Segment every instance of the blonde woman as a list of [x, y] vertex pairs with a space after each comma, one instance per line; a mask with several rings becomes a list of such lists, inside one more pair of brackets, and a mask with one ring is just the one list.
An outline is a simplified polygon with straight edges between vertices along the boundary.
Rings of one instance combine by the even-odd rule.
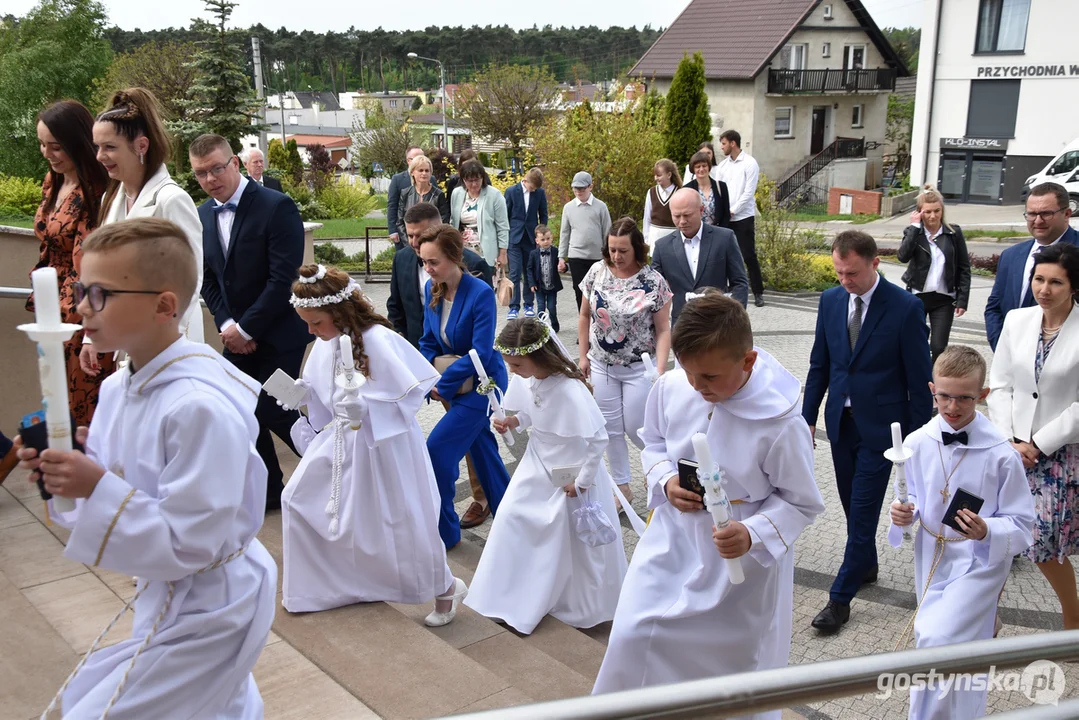
[[438, 186], [433, 183], [433, 167], [430, 159], [423, 155], [419, 155], [410, 162], [408, 171], [412, 182], [411, 186], [403, 189], [400, 193], [397, 205], [396, 230], [400, 238], [407, 238], [407, 232], [404, 221], [404, 217], [409, 208], [418, 203], [423, 202], [430, 203], [438, 208], [443, 223], [449, 223], [450, 219], [449, 203], [447, 197]]
[[646, 194], [642, 230], [647, 243], [654, 247], [657, 240], [676, 231], [669, 205], [675, 191], [682, 187], [682, 181], [677, 172], [677, 168], [673, 161], [663, 157], [655, 163], [653, 172], [656, 183]]
[[900, 262], [909, 263], [903, 278], [908, 290], [916, 294], [922, 302], [929, 319], [931, 329], [930, 346], [933, 363], [947, 346], [953, 319], [964, 314], [968, 305], [971, 282], [970, 260], [963, 234], [959, 226], [946, 223], [944, 217], [944, 200], [940, 193], [927, 184], [916, 200], [916, 209], [911, 216], [911, 225], [906, 229], [897, 255]]

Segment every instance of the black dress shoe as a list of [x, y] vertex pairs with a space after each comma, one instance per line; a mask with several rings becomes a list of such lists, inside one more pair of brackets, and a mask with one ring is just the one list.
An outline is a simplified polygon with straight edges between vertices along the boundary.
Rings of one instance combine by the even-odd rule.
[[764, 300], [763, 295], [755, 295], [754, 302], [756, 307], [763, 307], [765, 304]]
[[878, 579], [879, 566], [875, 567], [866, 574], [862, 582], [863, 585], [872, 584], [876, 583]]
[[838, 632], [842, 625], [849, 621], [850, 613], [850, 604], [829, 600], [826, 606], [813, 620], [811, 625], [823, 634], [832, 634]]

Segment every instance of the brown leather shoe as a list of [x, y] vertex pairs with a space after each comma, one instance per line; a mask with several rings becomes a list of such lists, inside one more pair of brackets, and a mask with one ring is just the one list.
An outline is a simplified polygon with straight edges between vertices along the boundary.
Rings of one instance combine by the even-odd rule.
[[475, 527], [483, 523], [490, 516], [490, 507], [482, 505], [478, 502], [474, 501], [462, 517], [460, 521], [460, 527], [464, 529]]
[[8, 476], [17, 465], [18, 461], [14, 447], [2, 458], [0, 458], [0, 484], [1, 486]]

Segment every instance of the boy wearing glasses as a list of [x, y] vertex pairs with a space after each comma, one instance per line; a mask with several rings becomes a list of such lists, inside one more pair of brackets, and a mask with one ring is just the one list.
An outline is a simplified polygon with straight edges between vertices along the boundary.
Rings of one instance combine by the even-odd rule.
[[[1034, 505], [1020, 457], [1009, 442], [975, 406], [987, 397], [985, 360], [972, 347], [951, 345], [937, 359], [930, 388], [939, 414], [907, 437], [903, 445], [913, 453], [905, 465], [909, 496], [907, 503], [892, 503], [889, 543], [898, 548], [903, 541], [903, 527], [914, 526], [915, 585], [919, 608], [899, 639], [900, 649], [906, 645], [911, 626], [918, 649], [993, 638], [1002, 626], [996, 615], [997, 601], [1009, 573], [1012, 558], [1033, 544]], [[986, 703], [986, 685], [977, 690], [965, 685], [937, 686], [931, 683], [911, 687], [910, 719], [943, 718], [958, 720], [983, 717]], [[944, 522], [956, 494], [982, 500], [980, 510], [961, 509], [955, 514], [954, 527]]]
[[23, 467], [40, 473], [48, 493], [78, 500], [75, 511], [51, 516], [72, 531], [64, 555], [72, 560], [140, 578], [129, 607], [134, 607], [133, 637], [88, 655], [59, 690], [47, 713], [60, 703], [65, 717], [180, 717], [261, 718], [262, 702], [251, 672], [269, 634], [274, 615], [277, 571], [273, 559], [255, 537], [263, 522], [266, 470], [254, 447], [258, 429], [254, 411], [260, 387], [206, 345], [187, 340], [180, 332], [181, 315], [196, 287], [197, 261], [181, 229], [167, 220], [148, 218], [107, 225], [91, 234], [83, 243], [84, 257], [75, 293], [86, 333], [103, 352], [126, 351], [130, 364], [104, 381], [91, 432], [81, 427], [76, 436], [87, 452], [36, 451], [18, 446]]

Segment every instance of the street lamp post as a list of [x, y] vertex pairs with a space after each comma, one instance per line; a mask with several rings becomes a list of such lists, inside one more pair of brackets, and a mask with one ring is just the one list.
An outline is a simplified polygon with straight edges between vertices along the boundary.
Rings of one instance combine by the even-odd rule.
[[443, 64], [437, 59], [420, 56], [416, 52], [411, 52], [406, 55], [412, 59], [419, 59], [437, 63], [440, 70], [440, 76], [443, 124], [443, 134], [445, 150], [450, 153], [450, 148], [447, 123], [446, 92], [444, 69]]

